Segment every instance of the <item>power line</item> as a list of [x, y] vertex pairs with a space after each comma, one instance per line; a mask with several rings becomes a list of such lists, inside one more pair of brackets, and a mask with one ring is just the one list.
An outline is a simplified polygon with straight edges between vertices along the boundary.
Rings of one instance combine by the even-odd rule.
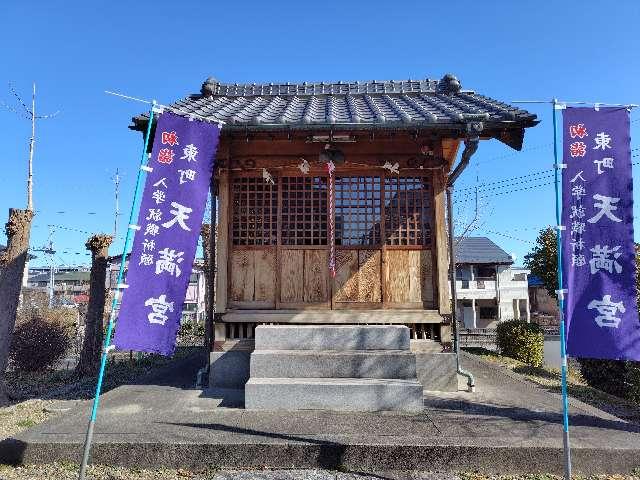
[[[482, 189], [486, 186], [490, 186], [509, 182], [513, 180], [517, 180], [532, 177], [551, 172], [553, 172], [553, 169], [547, 169], [527, 174], [514, 177], [511, 177], [496, 181], [478, 184], [476, 188]], [[476, 186], [471, 186], [467, 187], [456, 189], [460, 191], [469, 190], [475, 190]]]
[[[500, 195], [509, 194], [513, 193], [532, 189], [546, 186], [553, 185], [554, 181], [545, 183], [514, 189], [504, 191], [500, 191], [485, 195], [479, 195], [479, 198], [487, 198]], [[452, 202], [455, 204], [460, 202], [464, 203], [470, 199], [474, 199], [474, 195], [468, 195], [463, 197], [456, 199]], [[541, 180], [545, 180], [543, 179], [538, 179], [535, 181]]]
[[535, 242], [534, 241], [526, 240], [516, 237], [503, 233], [483, 228], [479, 229], [481, 231], [492, 234], [501, 236], [515, 240], [525, 243], [531, 244], [535, 244]]

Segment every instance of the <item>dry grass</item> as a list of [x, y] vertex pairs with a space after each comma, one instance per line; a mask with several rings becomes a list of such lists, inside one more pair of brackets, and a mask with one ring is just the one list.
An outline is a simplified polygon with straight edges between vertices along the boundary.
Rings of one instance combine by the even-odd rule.
[[[203, 470], [195, 471], [180, 469], [136, 469], [101, 466], [89, 466], [88, 473], [88, 480], [178, 480], [186, 479], [197, 480], [225, 480], [236, 478], [233, 471], [217, 472], [213, 470]], [[44, 479], [71, 480], [77, 479], [78, 465], [70, 463], [56, 463], [47, 465], [16, 467], [9, 467], [0, 465], [0, 480], [40, 480]], [[545, 474], [515, 475], [486, 475], [474, 473], [458, 473], [458, 479], [463, 480], [563, 480], [561, 476]], [[584, 476], [577, 475], [572, 477], [577, 480], [640, 480], [640, 475], [606, 475]], [[271, 472], [267, 471], [260, 472], [254, 471], [254, 479], [276, 480], [284, 478], [292, 478], [291, 474], [284, 476], [278, 471]], [[366, 480], [395, 477], [362, 474], [348, 477], [353, 480], [358, 479]], [[295, 471], [300, 480], [314, 477], [314, 471]], [[426, 473], [413, 477], [426, 480], [432, 477]], [[324, 472], [329, 473], [334, 473], [337, 478], [344, 478], [339, 472]], [[432, 478], [444, 478], [437, 474]], [[241, 478], [247, 479], [246, 473]]]
[[[570, 364], [567, 377], [568, 392], [570, 396], [592, 406], [629, 422], [640, 423], [640, 405], [635, 403], [609, 394], [589, 386], [580, 374], [579, 368]], [[480, 348], [464, 349], [469, 353], [479, 356], [483, 359], [502, 366], [520, 375], [525, 379], [556, 393], [561, 393], [561, 375], [559, 370], [542, 367], [533, 367], [511, 358], [499, 355], [494, 352]]]
[[[459, 473], [460, 479], [463, 480], [563, 480], [563, 476], [547, 474], [512, 475], [487, 475], [472, 473]], [[590, 476], [572, 475], [572, 479], [579, 480], [640, 480], [640, 472], [627, 475], [616, 474], [610, 475], [594, 475]]]
[[[9, 371], [6, 375], [6, 382], [14, 402], [10, 407], [0, 408], [0, 441], [46, 420], [57, 414], [46, 410], [54, 405], [56, 400], [87, 400], [93, 398], [96, 380], [95, 376], [79, 377], [72, 371], [55, 371], [31, 372]], [[176, 350], [176, 354], [172, 357], [153, 355], [135, 356], [130, 362], [128, 354], [120, 357], [119, 361], [110, 362], [104, 384], [103, 393], [123, 384], [138, 383], [141, 379], [174, 361], [187, 357], [198, 351], [199, 347], [183, 347]]]
[[[197, 480], [214, 478], [215, 472], [206, 470], [198, 471], [189, 471], [181, 469], [136, 469], [96, 465], [88, 468], [87, 480], [155, 480], [188, 479]], [[0, 465], [0, 480], [42, 480], [46, 479], [67, 480], [77, 480], [79, 468], [78, 464], [68, 463], [55, 463], [44, 465], [33, 465], [21, 467], [12, 467]]]

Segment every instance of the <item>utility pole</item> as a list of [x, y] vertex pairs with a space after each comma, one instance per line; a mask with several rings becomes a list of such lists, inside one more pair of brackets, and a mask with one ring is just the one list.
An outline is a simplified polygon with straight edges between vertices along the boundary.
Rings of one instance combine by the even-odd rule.
[[51, 118], [55, 117], [59, 111], [49, 115], [36, 115], [36, 108], [35, 104], [36, 94], [36, 84], [34, 81], [32, 89], [32, 100], [30, 109], [10, 83], [9, 87], [11, 92], [24, 111], [19, 111], [3, 102], [1, 102], [7, 109], [31, 121], [31, 135], [29, 143], [28, 172], [27, 181], [27, 210], [33, 211], [33, 159], [35, 147], [36, 120]]
[[110, 178], [114, 181], [115, 199], [115, 204], [114, 223], [113, 238], [117, 241], [118, 220], [120, 215], [119, 204], [119, 189], [121, 178], [119, 174], [119, 169], [117, 169], [113, 177]]
[[33, 85], [32, 102], [31, 114], [32, 134], [30, 139], [29, 150], [28, 176], [27, 183], [27, 210], [33, 211], [33, 156], [35, 144], [35, 118], [36, 120], [35, 107], [36, 85], [34, 81]]

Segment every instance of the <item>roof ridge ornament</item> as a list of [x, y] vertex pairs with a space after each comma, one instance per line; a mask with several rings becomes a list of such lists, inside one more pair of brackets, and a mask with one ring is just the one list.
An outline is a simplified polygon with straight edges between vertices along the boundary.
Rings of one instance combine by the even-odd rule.
[[202, 95], [207, 96], [212, 96], [218, 94], [220, 89], [220, 82], [214, 77], [209, 77], [202, 83], [201, 91]]
[[436, 89], [437, 93], [442, 93], [449, 96], [451, 95], [458, 94], [461, 90], [461, 84], [455, 75], [451, 74], [445, 74], [442, 78], [438, 83]]

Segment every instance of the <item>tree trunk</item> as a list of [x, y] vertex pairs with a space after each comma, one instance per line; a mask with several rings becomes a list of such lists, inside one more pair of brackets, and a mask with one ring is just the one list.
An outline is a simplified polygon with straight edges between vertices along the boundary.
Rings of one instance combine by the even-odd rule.
[[90, 275], [90, 295], [85, 322], [84, 340], [78, 364], [75, 372], [80, 375], [94, 375], [98, 370], [103, 344], [103, 339], [106, 293], [106, 280], [108, 249], [113, 237], [106, 235], [94, 235], [88, 239], [86, 246], [92, 255], [92, 263]]
[[210, 251], [211, 231], [211, 225], [207, 223], [204, 223], [201, 228], [201, 234], [203, 249], [204, 266], [203, 268], [205, 276], [205, 333], [204, 344], [208, 354], [212, 337], [213, 327], [213, 304], [211, 296], [212, 292], [211, 273], [211, 255]]
[[33, 216], [33, 212], [29, 210], [9, 209], [9, 219], [5, 226], [5, 230], [8, 240], [7, 249], [0, 256], [0, 407], [9, 404], [9, 398], [4, 379], [5, 371], [7, 367], [11, 340], [15, 324], [25, 265], [28, 253], [31, 223]]

